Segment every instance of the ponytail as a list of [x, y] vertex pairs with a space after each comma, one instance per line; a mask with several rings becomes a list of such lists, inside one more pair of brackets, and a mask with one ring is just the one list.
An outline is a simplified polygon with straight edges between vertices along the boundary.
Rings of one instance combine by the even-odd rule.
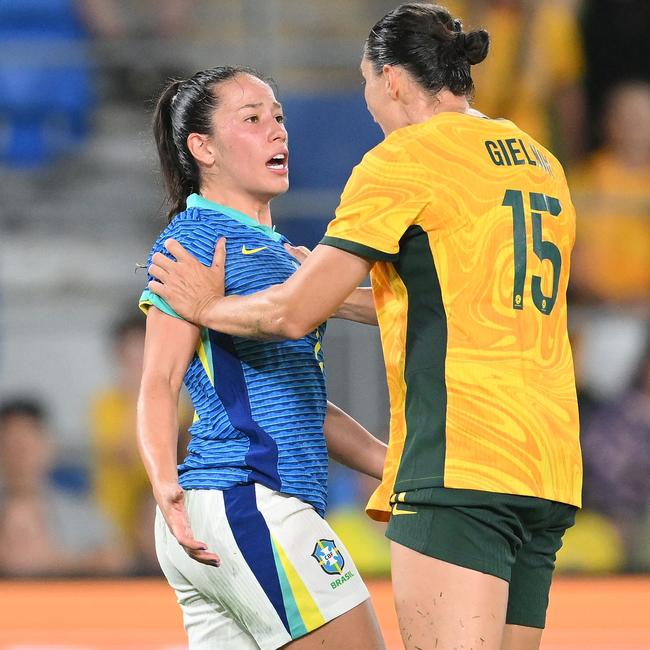
[[160, 167], [166, 192], [166, 202], [169, 206], [167, 217], [168, 221], [184, 209], [186, 197], [191, 193], [190, 183], [186, 177], [179, 156], [179, 152], [174, 140], [174, 133], [172, 115], [172, 107], [182, 81], [176, 80], [168, 84], [161, 94], [154, 111], [153, 125], [154, 135], [159, 157]]

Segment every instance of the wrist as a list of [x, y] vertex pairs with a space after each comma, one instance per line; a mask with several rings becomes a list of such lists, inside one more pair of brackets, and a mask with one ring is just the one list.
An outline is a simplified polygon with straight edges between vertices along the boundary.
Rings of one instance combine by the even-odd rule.
[[157, 503], [176, 501], [182, 496], [183, 490], [177, 480], [157, 481], [153, 486], [154, 497]]
[[196, 308], [194, 322], [198, 325], [206, 327], [210, 327], [211, 321], [214, 316], [214, 312], [218, 304], [225, 297], [214, 294], [207, 296], [199, 301]]

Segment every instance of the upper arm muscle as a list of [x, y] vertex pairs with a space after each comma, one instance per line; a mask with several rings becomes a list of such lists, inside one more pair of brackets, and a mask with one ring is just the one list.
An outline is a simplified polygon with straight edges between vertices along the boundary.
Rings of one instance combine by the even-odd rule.
[[172, 385], [180, 390], [183, 378], [191, 360], [199, 338], [199, 329], [196, 325], [180, 319], [172, 317], [152, 306], [148, 310], [147, 319], [143, 371], [143, 379], [148, 376], [155, 375], [169, 380]]

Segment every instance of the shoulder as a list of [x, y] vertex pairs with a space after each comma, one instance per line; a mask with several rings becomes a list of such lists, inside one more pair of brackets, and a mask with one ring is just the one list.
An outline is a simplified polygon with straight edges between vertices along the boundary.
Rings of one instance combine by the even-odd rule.
[[176, 238], [175, 235], [190, 237], [193, 236], [201, 236], [209, 238], [214, 238], [218, 237], [221, 231], [226, 230], [232, 226], [232, 220], [225, 215], [215, 211], [211, 211], [195, 208], [189, 208], [175, 216], [161, 234], [158, 241], [171, 237]]
[[230, 238], [237, 235], [241, 228], [238, 223], [228, 216], [218, 212], [194, 208], [190, 208], [185, 211], [177, 214], [159, 236], [151, 249], [150, 257], [157, 252], [167, 253], [164, 244], [169, 239], [174, 239], [202, 262], [209, 265], [212, 260], [216, 243], [221, 236]]
[[419, 177], [425, 170], [417, 154], [417, 142], [422, 138], [419, 130], [412, 127], [405, 127], [395, 131], [366, 153], [359, 164], [355, 168], [351, 180], [354, 179], [363, 184], [373, 179], [384, 186], [396, 184], [400, 185], [407, 180]]
[[410, 149], [413, 143], [420, 135], [419, 125], [412, 125], [414, 126], [405, 127], [398, 129], [390, 134], [383, 140], [365, 154], [362, 160], [362, 164], [365, 162], [383, 162], [387, 164], [403, 162], [411, 158]]
[[409, 125], [395, 130], [381, 142], [368, 152], [362, 161], [362, 165], [383, 165], [394, 168], [400, 166], [409, 170], [409, 174], [420, 170], [430, 174], [432, 164], [439, 158], [445, 158], [445, 147], [440, 141], [454, 134], [457, 129], [459, 121], [454, 114], [443, 113], [421, 123]]

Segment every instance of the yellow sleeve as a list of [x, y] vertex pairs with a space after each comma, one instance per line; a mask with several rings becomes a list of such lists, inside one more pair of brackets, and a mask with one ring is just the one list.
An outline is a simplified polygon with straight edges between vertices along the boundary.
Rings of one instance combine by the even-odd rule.
[[400, 239], [409, 226], [413, 225], [418, 215], [429, 201], [431, 181], [419, 163], [414, 162], [407, 152], [397, 145], [385, 141], [365, 155], [360, 164], [355, 167], [342, 195], [335, 217], [330, 223], [321, 244], [330, 245], [375, 260], [391, 261], [398, 258]]

